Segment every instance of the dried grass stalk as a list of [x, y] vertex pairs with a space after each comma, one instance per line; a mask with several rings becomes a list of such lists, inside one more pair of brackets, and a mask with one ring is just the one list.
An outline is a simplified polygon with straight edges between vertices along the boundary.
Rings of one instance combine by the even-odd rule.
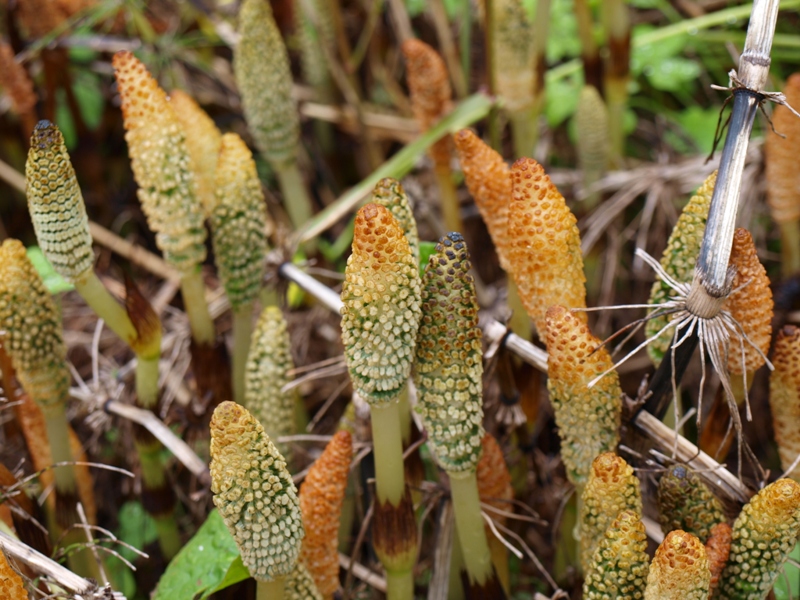
[[[694, 276], [694, 267], [701, 245], [717, 173], [713, 172], [705, 181], [685, 206], [670, 236], [660, 262], [666, 273], [674, 280], [680, 283], [691, 283]], [[654, 340], [647, 347], [648, 354], [653, 362], [658, 365], [667, 351], [674, 332], [670, 329]], [[668, 300], [676, 292], [659, 278], [653, 283], [649, 300], [649, 304], [660, 304]], [[670, 316], [660, 316], [650, 319], [647, 323], [645, 330], [647, 338], [652, 337], [667, 325]]]

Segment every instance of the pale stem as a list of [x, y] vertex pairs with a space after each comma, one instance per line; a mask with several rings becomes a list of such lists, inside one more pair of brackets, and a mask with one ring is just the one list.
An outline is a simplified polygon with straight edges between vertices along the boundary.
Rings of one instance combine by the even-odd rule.
[[387, 600], [414, 600], [414, 584], [413, 569], [399, 572], [386, 571]]
[[313, 206], [304, 181], [295, 160], [281, 164], [272, 164], [283, 196], [284, 206], [295, 229], [298, 229], [307, 224], [313, 214]]
[[283, 600], [284, 596], [285, 582], [285, 577], [279, 577], [271, 581], [265, 581], [257, 580], [257, 585], [256, 600]]
[[396, 399], [379, 405], [375, 404], [370, 405], [377, 493], [379, 502], [384, 503], [388, 501], [395, 507], [399, 506], [402, 500], [405, 486], [402, 445], [400, 426], [399, 404]]
[[398, 397], [398, 409], [402, 441], [405, 448], [410, 444], [411, 438], [411, 424], [412, 420], [411, 415], [411, 409], [409, 399], [409, 388], [407, 384], [400, 393]]
[[137, 338], [138, 334], [124, 307], [110, 294], [91, 268], [74, 281], [75, 288], [85, 301], [113, 332], [129, 346], [133, 344]]
[[194, 342], [200, 345], [213, 345], [216, 338], [214, 327], [205, 298], [205, 287], [200, 269], [198, 267], [194, 272], [182, 275], [181, 284], [181, 291]]
[[450, 480], [451, 494], [457, 531], [463, 554], [464, 563], [470, 582], [482, 586], [493, 577], [492, 562], [481, 511], [475, 471], [464, 473], [448, 473]]
[[251, 302], [233, 310], [233, 355], [232, 359], [234, 400], [239, 404], [245, 405], [245, 370], [251, 342], [252, 325], [253, 303]]
[[787, 279], [800, 271], [800, 223], [797, 221], [780, 222], [779, 224], [781, 243], [781, 273]]
[[158, 354], [155, 358], [145, 358], [138, 354], [135, 373], [135, 382], [138, 405], [144, 408], [155, 410], [157, 405], [159, 388], [159, 358]]
[[[52, 406], [42, 407], [50, 449], [52, 462], [74, 461], [69, 442], [69, 427], [64, 402], [60, 402]], [[57, 493], [76, 494], [76, 479], [73, 465], [65, 465], [53, 469]]]
[[455, 188], [452, 179], [452, 173], [448, 164], [435, 164], [435, 173], [440, 194], [442, 214], [445, 226], [448, 231], [463, 233], [463, 222], [460, 215], [460, 208]]

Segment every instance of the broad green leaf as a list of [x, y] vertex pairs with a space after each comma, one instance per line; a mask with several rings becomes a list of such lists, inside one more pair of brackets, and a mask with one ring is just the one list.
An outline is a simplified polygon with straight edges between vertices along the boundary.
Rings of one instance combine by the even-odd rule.
[[203, 600], [218, 590], [243, 580], [250, 576], [241, 562], [238, 548], [218, 512], [214, 510], [189, 542], [172, 561], [163, 575], [153, 596], [153, 600]]
[[687, 83], [695, 81], [701, 73], [701, 66], [695, 61], [680, 57], [672, 57], [661, 60], [651, 67], [649, 66], [644, 69], [644, 73], [651, 85], [655, 88], [664, 91], [671, 92], [675, 92], [686, 88]]

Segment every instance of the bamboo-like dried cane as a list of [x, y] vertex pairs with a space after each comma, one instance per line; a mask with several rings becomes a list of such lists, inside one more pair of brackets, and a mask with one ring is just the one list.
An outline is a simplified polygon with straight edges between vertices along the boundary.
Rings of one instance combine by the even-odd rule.
[[[695, 261], [700, 249], [717, 174], [713, 172], [684, 207], [671, 233], [661, 259], [660, 263], [666, 273], [674, 280], [680, 283], [688, 283], [693, 276]], [[670, 344], [673, 332], [669, 330], [649, 344], [647, 350], [651, 359], [656, 365], [660, 363]], [[653, 283], [648, 304], [660, 304], [667, 300], [674, 292], [666, 283], [659, 279]], [[668, 322], [668, 316], [651, 318], [647, 323], [645, 331], [648, 339], [659, 332]]]
[[711, 574], [705, 548], [697, 537], [681, 530], [674, 530], [667, 535], [657, 550], [650, 567], [644, 596], [644, 600], [706, 600], [709, 596]]

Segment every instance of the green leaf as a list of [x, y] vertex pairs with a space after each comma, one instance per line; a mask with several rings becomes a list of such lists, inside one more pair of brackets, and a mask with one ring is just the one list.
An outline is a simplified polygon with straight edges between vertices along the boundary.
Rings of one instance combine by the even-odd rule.
[[218, 512], [214, 510], [189, 542], [172, 561], [163, 575], [153, 596], [153, 600], [203, 600], [214, 592], [250, 577], [241, 561], [238, 548]]
[[672, 92], [676, 92], [684, 89], [687, 83], [697, 79], [701, 72], [701, 67], [697, 62], [689, 59], [678, 57], [672, 57], [660, 61], [652, 67], [645, 68], [644, 73], [651, 85], [655, 88], [663, 91]]
[[684, 131], [695, 143], [697, 149], [691, 149], [689, 153], [708, 153], [711, 151], [719, 117], [719, 107], [703, 108], [696, 106], [685, 109], [674, 117]]
[[73, 285], [67, 281], [55, 271], [41, 250], [37, 245], [26, 248], [27, 256], [42, 279], [46, 287], [51, 294], [56, 294], [74, 289]]
[[547, 86], [547, 92], [545, 100], [545, 113], [548, 125], [552, 128], [558, 127], [563, 122], [571, 116], [576, 111], [582, 83], [582, 78], [576, 77], [563, 78], [565, 79], [548, 81]]
[[[158, 534], [154, 520], [147, 513], [139, 501], [129, 501], [122, 506], [118, 513], [119, 526], [116, 532], [118, 538], [140, 550], [157, 539]], [[137, 557], [136, 553], [124, 547], [117, 549], [123, 557], [130, 561], [135, 561]]]
[[784, 569], [785, 577], [779, 576], [775, 583], [773, 591], [775, 595], [776, 600], [789, 600], [792, 598], [797, 598], [800, 593], [800, 569], [791, 561], [796, 561], [800, 559], [800, 544], [797, 544], [790, 554], [790, 561], [785, 562]]
[[419, 261], [420, 275], [424, 274], [425, 268], [428, 264], [430, 257], [435, 253], [436, 243], [428, 241], [419, 241]]

